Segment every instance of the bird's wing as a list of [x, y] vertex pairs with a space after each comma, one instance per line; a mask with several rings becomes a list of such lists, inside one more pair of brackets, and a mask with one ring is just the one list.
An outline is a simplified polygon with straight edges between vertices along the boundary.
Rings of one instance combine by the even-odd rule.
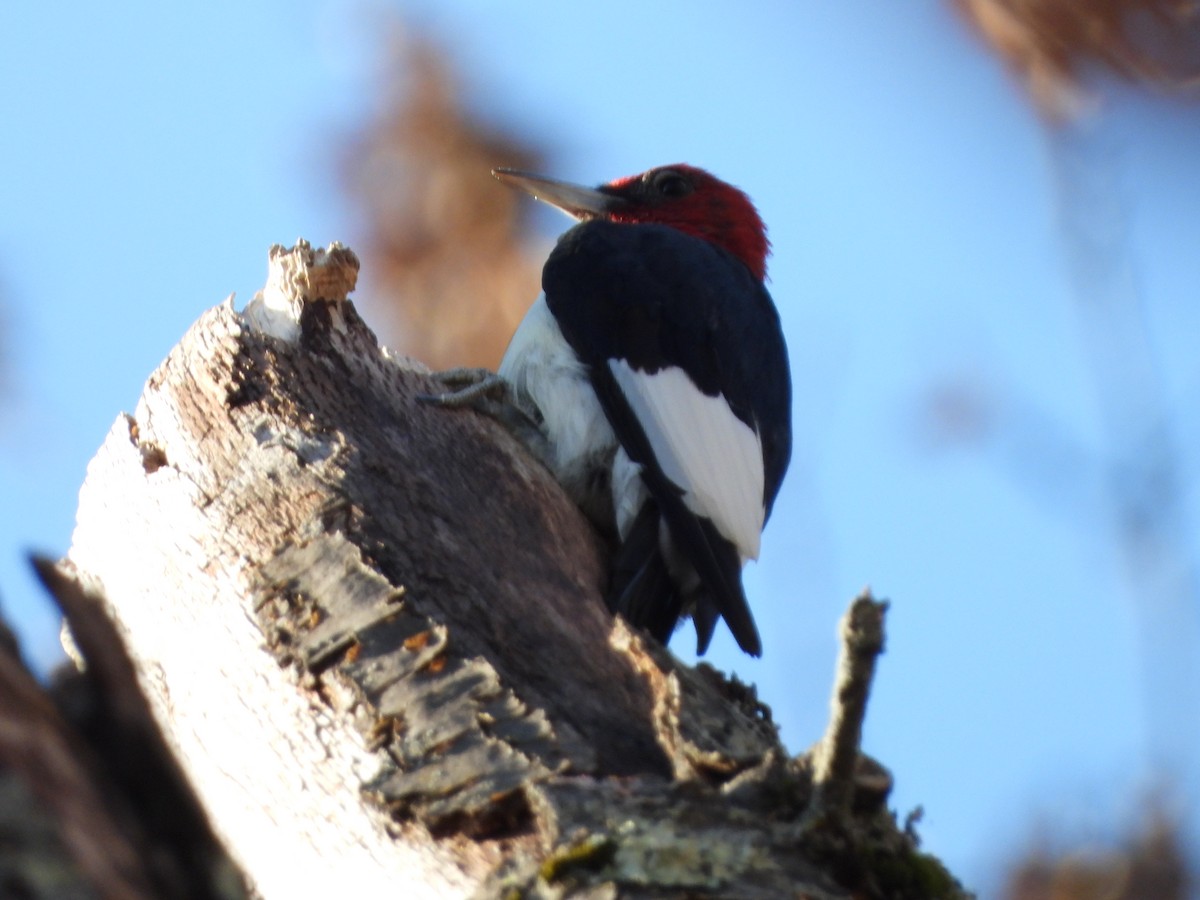
[[546, 264], [542, 279], [548, 302], [568, 342], [588, 368], [602, 407], [628, 457], [642, 466], [642, 477], [661, 509], [676, 544], [717, 597], [719, 609], [740, 641], [758, 645], [740, 583], [741, 559], [757, 556], [761, 529], [790, 453], [789, 392], [786, 355], [774, 308], [764, 288], [736, 259], [706, 242], [662, 226], [629, 226], [596, 221], [577, 226], [564, 236]]
[[651, 372], [635, 368], [627, 359], [608, 359], [608, 367], [626, 403], [646, 434], [649, 447], [663, 475], [682, 492], [682, 498], [690, 512], [710, 519], [720, 533], [733, 543], [743, 559], [757, 559], [765, 510], [762, 442], [756, 430], [736, 417], [722, 393], [712, 397], [701, 391], [682, 368], [670, 366]]

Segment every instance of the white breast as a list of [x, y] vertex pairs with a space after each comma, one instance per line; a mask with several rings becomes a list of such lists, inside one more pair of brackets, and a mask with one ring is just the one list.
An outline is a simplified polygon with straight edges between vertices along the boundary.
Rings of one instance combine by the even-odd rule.
[[[592, 514], [597, 498], [593, 495], [598, 488], [604, 492], [604, 505], [610, 504], [608, 482], [612, 458], [617, 445], [616, 438], [601, 408], [589, 381], [586, 370], [568, 345], [542, 294], [538, 297], [515, 332], [498, 369], [498, 374], [509, 382], [522, 400], [530, 402], [541, 412], [543, 431], [550, 445], [550, 458], [544, 461], [576, 501]], [[596, 483], [597, 477], [603, 477], [603, 484]]]

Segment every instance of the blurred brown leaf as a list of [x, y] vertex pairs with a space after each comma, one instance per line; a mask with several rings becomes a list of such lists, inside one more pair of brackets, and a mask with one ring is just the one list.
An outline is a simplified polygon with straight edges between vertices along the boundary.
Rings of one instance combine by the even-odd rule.
[[481, 124], [463, 104], [462, 90], [444, 53], [430, 41], [395, 29], [390, 45], [391, 64], [381, 113], [354, 139], [343, 164], [344, 183], [364, 218], [365, 231], [355, 242], [377, 300], [386, 303], [394, 327], [387, 329], [389, 342], [435, 368], [463, 365], [495, 367], [517, 323], [537, 293], [539, 264], [527, 249], [522, 219], [528, 207], [526, 198], [494, 181], [489, 170], [500, 165], [537, 170], [541, 157], [529, 145]]
[[1086, 103], [1081, 79], [1091, 66], [1109, 71], [1126, 80], [1200, 97], [1200, 3], [1193, 0], [971, 0], [951, 0], [991, 46], [1021, 78], [1040, 109], [1053, 119], [1069, 118]]
[[1013, 868], [1003, 894], [1004, 900], [1188, 900], [1192, 884], [1187, 860], [1181, 846], [1182, 838], [1175, 823], [1160, 813], [1153, 813], [1140, 832], [1131, 836], [1123, 848], [1071, 852], [1055, 857], [1039, 849]]

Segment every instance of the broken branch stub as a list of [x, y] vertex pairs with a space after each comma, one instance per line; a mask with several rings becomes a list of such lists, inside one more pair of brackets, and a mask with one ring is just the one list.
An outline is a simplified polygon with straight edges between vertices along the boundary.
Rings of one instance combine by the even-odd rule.
[[849, 815], [856, 793], [876, 793], [885, 798], [891, 787], [890, 774], [880, 766], [864, 759], [860, 751], [862, 731], [877, 658], [884, 650], [887, 601], [876, 601], [869, 590], [864, 590], [850, 605], [839, 625], [840, 648], [829, 723], [825, 734], [812, 753], [813, 778], [816, 794], [809, 815], [811, 819], [827, 815], [842, 817]]

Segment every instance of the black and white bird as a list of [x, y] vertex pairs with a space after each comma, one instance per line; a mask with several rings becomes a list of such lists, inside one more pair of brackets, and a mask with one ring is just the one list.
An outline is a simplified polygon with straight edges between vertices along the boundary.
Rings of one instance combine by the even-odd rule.
[[581, 222], [562, 236], [543, 267], [542, 292], [515, 332], [497, 372], [511, 403], [528, 419], [536, 436], [531, 445], [586, 514], [618, 539], [608, 600], [611, 609], [665, 644], [682, 616], [694, 618], [700, 654], [706, 651], [718, 618], [723, 618], [743, 651], [760, 656], [761, 642], [740, 580], [744, 562], [759, 557], [760, 537], [789, 462], [791, 444], [789, 367], [778, 314], [764, 284], [769, 243], [758, 213], [745, 193], [700, 169], [682, 164], [657, 168], [592, 189], [510, 170], [495, 169], [495, 177], [567, 212]]

